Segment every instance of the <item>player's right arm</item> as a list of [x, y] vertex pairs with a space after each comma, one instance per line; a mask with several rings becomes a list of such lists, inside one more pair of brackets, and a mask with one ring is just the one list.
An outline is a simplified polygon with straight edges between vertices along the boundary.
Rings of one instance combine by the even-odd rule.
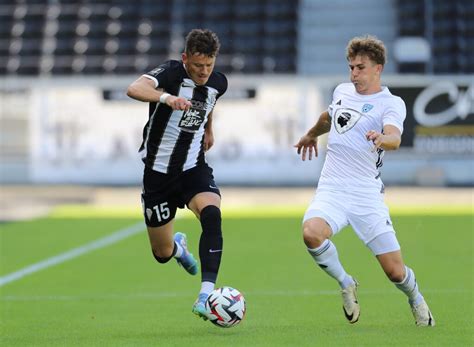
[[313, 150], [316, 158], [318, 155], [317, 145], [317, 141], [318, 137], [330, 131], [331, 125], [331, 118], [328, 111], [324, 111], [320, 116], [318, 120], [314, 126], [308, 130], [308, 131], [299, 141], [294, 147], [297, 148], [298, 155], [302, 154], [301, 155], [303, 161], [305, 160], [308, 153], [308, 159], [311, 160], [313, 156]]
[[188, 110], [192, 105], [190, 101], [185, 98], [181, 97], [177, 97], [173, 95], [168, 94], [162, 89], [155, 89], [155, 83], [153, 80], [143, 76], [142, 76], [130, 84], [127, 90], [127, 95], [132, 98], [140, 101], [147, 102], [159, 102], [164, 103], [170, 107], [174, 110]]

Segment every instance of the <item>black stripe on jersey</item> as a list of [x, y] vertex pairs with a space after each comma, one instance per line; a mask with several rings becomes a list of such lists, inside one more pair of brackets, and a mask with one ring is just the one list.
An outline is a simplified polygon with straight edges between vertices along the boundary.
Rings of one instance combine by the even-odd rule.
[[382, 159], [383, 151], [384, 153], [383, 149], [379, 148], [377, 149], [378, 157], [376, 164], [376, 168], [378, 168], [382, 167], [383, 163]]
[[[156, 159], [157, 153], [163, 137], [164, 132], [171, 117], [173, 110], [169, 107], [163, 104], [158, 104], [154, 112], [150, 118], [144, 131], [144, 136], [147, 136], [144, 139], [144, 144], [146, 141], [146, 146], [147, 154], [145, 159], [143, 160], [148, 167], [152, 168]], [[154, 139], [154, 141], [150, 141], [150, 139]], [[151, 129], [147, 128], [151, 127]], [[147, 132], [145, 135], [145, 131]]]
[[[178, 139], [175, 144], [169, 163], [168, 168], [168, 172], [181, 172], [187, 159], [188, 153], [190, 149], [195, 133], [191, 133], [186, 131], [181, 131]], [[203, 86], [197, 86], [193, 89], [193, 93], [192, 100], [199, 101], [205, 103], [207, 99], [208, 95], [208, 89]], [[199, 155], [196, 161], [200, 161], [199, 160], [203, 151], [203, 141], [201, 141], [201, 147]], [[202, 157], [203, 162], [205, 157]]]
[[195, 134], [191, 132], [181, 131], [173, 149], [169, 163], [167, 173], [181, 172], [183, 171], [183, 167], [186, 161], [189, 150], [190, 147]]
[[205, 155], [204, 140], [205, 136], [204, 134], [201, 140], [201, 146], [200, 151], [198, 155], [196, 164], [199, 165], [201, 165], [205, 163]]

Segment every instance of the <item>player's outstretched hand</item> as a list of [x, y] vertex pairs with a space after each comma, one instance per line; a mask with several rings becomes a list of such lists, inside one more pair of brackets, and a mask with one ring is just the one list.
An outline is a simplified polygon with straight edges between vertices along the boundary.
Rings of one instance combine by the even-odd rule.
[[174, 110], [183, 110], [188, 111], [191, 107], [192, 106], [191, 102], [187, 99], [182, 97], [178, 97], [171, 95], [169, 95], [166, 99], [166, 104], [169, 106]]
[[303, 161], [307, 160], [306, 159], [307, 154], [308, 155], [308, 159], [311, 160], [313, 156], [313, 152], [314, 153], [314, 157], [318, 157], [317, 142], [317, 137], [312, 137], [308, 135], [304, 135], [294, 147], [297, 148], [297, 154], [301, 156]]
[[372, 141], [374, 143], [374, 147], [372, 150], [373, 153], [375, 151], [382, 146], [383, 142], [383, 134], [378, 132], [374, 130], [369, 130], [366, 134], [366, 138], [368, 141]]

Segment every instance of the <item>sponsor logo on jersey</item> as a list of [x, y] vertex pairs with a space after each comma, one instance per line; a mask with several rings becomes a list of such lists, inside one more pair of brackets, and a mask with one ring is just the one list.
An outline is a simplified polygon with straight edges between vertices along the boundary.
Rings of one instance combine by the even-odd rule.
[[191, 99], [190, 101], [192, 104], [192, 108], [197, 109], [204, 109], [202, 110], [212, 109], [214, 106], [216, 102], [216, 98], [213, 96], [212, 96], [208, 99], [210, 99], [210, 103]]
[[353, 128], [362, 116], [362, 114], [355, 110], [347, 108], [340, 108], [336, 110], [334, 118], [334, 124], [336, 129], [338, 133], [342, 134]]
[[187, 112], [183, 112], [183, 115], [179, 123], [179, 127], [183, 129], [184, 130], [193, 132], [198, 130], [200, 126], [203, 122], [205, 118], [205, 110], [201, 109], [194, 108], [190, 108]]
[[369, 104], [364, 104], [362, 108], [362, 112], [365, 113], [369, 112], [373, 107], [373, 105]]

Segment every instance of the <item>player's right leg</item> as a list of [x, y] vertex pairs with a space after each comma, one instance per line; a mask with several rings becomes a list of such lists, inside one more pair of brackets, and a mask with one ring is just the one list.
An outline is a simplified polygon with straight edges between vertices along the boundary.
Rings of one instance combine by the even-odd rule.
[[173, 223], [178, 205], [181, 206], [179, 200], [175, 197], [179, 194], [174, 190], [177, 185], [175, 177], [167, 175], [145, 168], [143, 183], [142, 204], [145, 222], [147, 226], [149, 238], [154, 258], [160, 263], [167, 263], [171, 258], [175, 257], [178, 263], [189, 273], [193, 275], [197, 274], [198, 270], [198, 265], [196, 260], [187, 248], [186, 235], [179, 233], [173, 236]]
[[189, 274], [194, 275], [198, 274], [198, 264], [192, 253], [190, 253], [187, 247], [187, 238], [185, 234], [178, 231], [174, 236], [174, 240], [178, 250], [175, 255], [175, 257], [179, 265], [183, 267]]
[[150, 243], [152, 249], [152, 253], [155, 258], [158, 262], [162, 264], [166, 263], [176, 254], [177, 250], [177, 246], [173, 239], [173, 221], [171, 221], [165, 225], [154, 227], [147, 225], [147, 229]]
[[156, 227], [147, 226], [148, 233], [153, 255], [159, 263], [167, 263], [170, 259], [174, 257], [179, 265], [185, 269], [190, 274], [195, 276], [198, 272], [198, 265], [197, 261], [187, 248], [187, 241], [185, 233], [178, 232], [173, 237], [173, 221], [171, 221], [164, 226]]
[[320, 217], [310, 217], [312, 216], [319, 215], [317, 211], [312, 212], [306, 213], [303, 225], [303, 238], [309, 253], [319, 267], [338, 282], [341, 288], [341, 293], [343, 301], [343, 310], [346, 318], [350, 323], [354, 323], [358, 321], [360, 314], [360, 306], [357, 299], [357, 289], [358, 283], [349, 275], [345, 271], [339, 259], [337, 250], [335, 246], [328, 238], [333, 234], [331, 227], [326, 220]]

